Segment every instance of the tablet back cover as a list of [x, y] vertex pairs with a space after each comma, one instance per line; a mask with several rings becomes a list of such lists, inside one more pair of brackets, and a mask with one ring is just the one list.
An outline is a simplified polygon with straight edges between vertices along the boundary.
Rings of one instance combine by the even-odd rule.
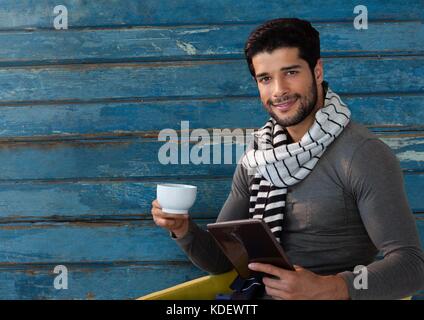
[[262, 220], [252, 219], [248, 219], [209, 224], [208, 225], [208, 230], [215, 239], [227, 257], [231, 262], [242, 278], [250, 277], [252, 272], [247, 266], [249, 262], [258, 262], [270, 264], [289, 270], [294, 270], [283, 250], [266, 224]]

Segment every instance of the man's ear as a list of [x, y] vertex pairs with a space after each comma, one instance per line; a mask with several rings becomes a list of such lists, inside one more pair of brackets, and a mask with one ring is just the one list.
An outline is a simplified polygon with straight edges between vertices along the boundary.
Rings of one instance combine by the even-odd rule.
[[314, 73], [315, 79], [317, 84], [320, 85], [322, 84], [324, 78], [323, 67], [323, 62], [321, 58], [319, 60], [318, 58], [316, 65], [314, 69]]

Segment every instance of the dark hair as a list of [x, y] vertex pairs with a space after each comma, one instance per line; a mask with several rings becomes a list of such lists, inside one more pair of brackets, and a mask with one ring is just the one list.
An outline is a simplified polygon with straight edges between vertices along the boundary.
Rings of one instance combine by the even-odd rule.
[[312, 72], [320, 56], [320, 45], [319, 32], [307, 21], [295, 18], [281, 18], [268, 21], [256, 28], [249, 36], [244, 49], [245, 55], [251, 75], [255, 78], [255, 74], [252, 62], [252, 57], [258, 53], [265, 52], [271, 53], [273, 50], [284, 47], [295, 47], [299, 49], [299, 57], [307, 62]]

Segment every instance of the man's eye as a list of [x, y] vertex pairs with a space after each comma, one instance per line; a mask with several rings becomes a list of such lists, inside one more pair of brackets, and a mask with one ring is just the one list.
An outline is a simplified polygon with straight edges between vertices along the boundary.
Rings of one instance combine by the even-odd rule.
[[291, 71], [287, 71], [287, 73], [285, 74], [290, 75], [294, 75], [298, 73], [298, 71], [292, 70]]
[[260, 79], [260, 82], [268, 82], [270, 79], [270, 77], [264, 77]]

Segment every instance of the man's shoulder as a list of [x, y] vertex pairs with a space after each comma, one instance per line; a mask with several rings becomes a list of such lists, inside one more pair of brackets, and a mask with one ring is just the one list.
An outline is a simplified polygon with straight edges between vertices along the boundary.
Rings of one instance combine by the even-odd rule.
[[354, 121], [350, 121], [343, 131], [330, 145], [323, 155], [319, 163], [321, 168], [325, 168], [325, 172], [334, 172], [334, 178], [340, 179], [341, 183], [346, 186], [349, 185], [349, 178], [352, 167], [356, 167], [357, 177], [366, 177], [368, 173], [367, 167], [372, 168], [381, 165], [382, 160], [391, 165], [396, 162], [396, 157], [390, 147], [381, 140], [376, 134], [372, 132], [365, 126]]
[[365, 126], [355, 121], [351, 120], [345, 129], [340, 137], [345, 140], [347, 140], [345, 142], [349, 141], [354, 144], [360, 144], [364, 142], [365, 140], [374, 139], [379, 139], [377, 135], [371, 131]]
[[330, 146], [329, 149], [328, 156], [339, 160], [342, 159], [350, 159], [353, 155], [365, 142], [370, 141], [375, 141], [377, 144], [381, 142], [377, 135], [372, 132], [365, 126], [352, 120], [351, 120], [340, 135], [336, 139]]

